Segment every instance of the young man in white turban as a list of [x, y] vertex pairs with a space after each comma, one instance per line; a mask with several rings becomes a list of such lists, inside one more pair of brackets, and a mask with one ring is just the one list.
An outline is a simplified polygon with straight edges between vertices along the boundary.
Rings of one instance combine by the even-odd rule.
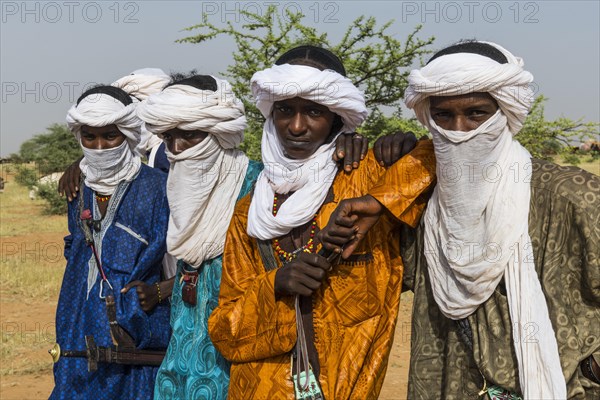
[[[600, 373], [597, 362], [600, 352], [600, 178], [574, 167], [561, 167], [545, 161], [536, 160], [513, 138], [520, 130], [533, 103], [532, 75], [523, 69], [523, 61], [497, 44], [472, 41], [451, 46], [436, 53], [424, 68], [410, 72], [405, 102], [432, 134], [437, 162], [438, 182], [416, 235], [415, 248], [407, 247], [405, 252], [408, 271], [404, 284], [414, 290], [414, 299], [409, 398], [475, 399], [484, 396], [494, 399], [590, 399], [600, 396]], [[322, 237], [332, 251], [345, 243], [345, 252], [350, 252], [370, 226], [401, 194], [383, 190], [364, 197], [342, 203]], [[352, 228], [361, 232], [348, 243]]]
[[[265, 168], [258, 179], [253, 193], [238, 202], [227, 234], [219, 303], [209, 320], [209, 332], [215, 346], [232, 363], [229, 397], [233, 399], [321, 399], [376, 398], [383, 382], [397, 315], [402, 274], [402, 264], [396, 246], [389, 246], [389, 236], [394, 234], [390, 220], [382, 221], [372, 232], [367, 243], [354, 254], [352, 259], [335, 266], [317, 252], [320, 246], [315, 235], [341, 199], [363, 194], [376, 183], [384, 169], [370, 151], [354, 173], [344, 174], [332, 159], [335, 140], [341, 132], [352, 132], [367, 116], [363, 94], [346, 76], [342, 62], [328, 50], [312, 46], [300, 46], [282, 55], [273, 67], [257, 72], [252, 79], [252, 89], [259, 109], [265, 118], [261, 150]], [[403, 220], [411, 224], [416, 222], [424, 205], [423, 195], [433, 183], [434, 167], [431, 144], [423, 141], [406, 157], [391, 167], [400, 170], [410, 169], [413, 174], [403, 186], [406, 195]]]
[[123, 90], [113, 86], [100, 86], [86, 91], [71, 108], [67, 115], [68, 126], [80, 143], [84, 156], [80, 164], [84, 179], [78, 199], [69, 203], [68, 218], [70, 235], [65, 238], [65, 257], [67, 261], [56, 314], [57, 341], [64, 353], [79, 352], [79, 357], [61, 357], [54, 366], [55, 387], [50, 399], [135, 399], [152, 397], [157, 367], [99, 362], [96, 370], [88, 371], [88, 360], [83, 356], [88, 348], [90, 335], [98, 347], [112, 347], [119, 344], [121, 350], [129, 346], [139, 349], [166, 349], [170, 335], [168, 303], [163, 302], [149, 312], [142, 310], [136, 292], [122, 293], [120, 289], [136, 279], [153, 286], [160, 280], [162, 269], [161, 263], [166, 251], [166, 236], [169, 213], [166, 192], [166, 174], [141, 164], [139, 151], [142, 121], [137, 117], [136, 108], [139, 103]]
[[139, 106], [138, 113], [148, 131], [165, 141], [170, 167], [167, 186], [167, 194], [171, 211], [167, 239], [168, 252], [179, 260], [171, 298], [171, 322], [173, 333], [166, 356], [157, 375], [154, 399], [226, 399], [229, 379], [229, 364], [215, 349], [208, 336], [207, 319], [217, 303], [221, 273], [222, 255], [227, 228], [237, 199], [247, 194], [262, 168], [261, 164], [250, 160], [237, 148], [243, 139], [246, 122], [243, 103], [236, 97], [227, 81], [204, 75], [193, 75], [173, 82], [159, 93], [152, 95]]

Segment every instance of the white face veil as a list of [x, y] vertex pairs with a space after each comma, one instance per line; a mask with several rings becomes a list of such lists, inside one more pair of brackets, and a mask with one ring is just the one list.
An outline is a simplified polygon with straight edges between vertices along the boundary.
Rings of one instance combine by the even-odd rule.
[[[265, 167], [258, 178], [249, 211], [248, 226], [248, 235], [264, 240], [276, 238], [288, 233], [295, 227], [300, 226], [310, 221], [319, 210], [337, 173], [337, 166], [332, 158], [335, 147], [335, 140], [329, 141], [318, 148], [316, 152], [306, 159], [301, 160], [291, 159], [285, 156], [274, 126], [272, 115], [273, 104], [278, 101], [298, 97], [326, 106], [331, 111], [341, 117], [343, 126], [339, 133], [354, 131], [366, 118], [367, 112], [363, 93], [347, 78], [332, 70], [320, 70], [309, 66], [284, 64], [274, 66], [254, 74], [251, 80], [251, 87], [258, 108], [266, 119], [264, 126], [261, 147], [262, 157]], [[275, 218], [272, 213], [274, 193], [285, 193], [294, 192], [279, 208]]]
[[[518, 340], [514, 347], [518, 362], [520, 385], [526, 399], [566, 398], [566, 386], [559, 359], [558, 348], [541, 285], [536, 273], [528, 227], [530, 191], [531, 156], [513, 137], [521, 128], [534, 99], [530, 86], [534, 76], [523, 69], [523, 61], [498, 45], [489, 43], [507, 57], [508, 63], [503, 64], [479, 54], [459, 53], [440, 56], [421, 69], [411, 71], [405, 97], [406, 105], [414, 110], [419, 121], [428, 127], [433, 137], [437, 166], [438, 183], [429, 202], [424, 216], [425, 234], [425, 250], [434, 297], [443, 314], [452, 319], [463, 319], [470, 315], [491, 296], [503, 276], [505, 280], [511, 320], [520, 328], [535, 323], [538, 329], [535, 343]], [[499, 111], [475, 130], [468, 132], [449, 131], [441, 128], [432, 119], [429, 110], [429, 96], [452, 96], [475, 92], [487, 92], [498, 102]]]
[[213, 77], [217, 85], [217, 91], [202, 90], [190, 85], [178, 84], [167, 87], [159, 93], [150, 96], [139, 105], [137, 112], [148, 132], [158, 136], [171, 129], [208, 132], [208, 136], [201, 142], [178, 154], [166, 151], [170, 166], [167, 188], [170, 211], [169, 225], [167, 235], [168, 253], [196, 268], [200, 267], [203, 261], [216, 257], [223, 253], [226, 234], [239, 192], [244, 181], [249, 160], [237, 147], [242, 141], [246, 124], [243, 103], [236, 97], [227, 81]]

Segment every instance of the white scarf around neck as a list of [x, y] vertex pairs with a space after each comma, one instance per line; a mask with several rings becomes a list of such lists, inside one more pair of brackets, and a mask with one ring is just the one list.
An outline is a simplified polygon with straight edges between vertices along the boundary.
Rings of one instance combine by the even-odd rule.
[[203, 141], [179, 154], [175, 155], [166, 150], [167, 156], [171, 164], [167, 182], [167, 193], [170, 210], [169, 224], [167, 234], [167, 249], [170, 254], [196, 268], [200, 266], [203, 261], [214, 258], [223, 253], [226, 234], [235, 206], [236, 200], [244, 180], [249, 160], [240, 150], [234, 149], [224, 150], [213, 135], [208, 135]]

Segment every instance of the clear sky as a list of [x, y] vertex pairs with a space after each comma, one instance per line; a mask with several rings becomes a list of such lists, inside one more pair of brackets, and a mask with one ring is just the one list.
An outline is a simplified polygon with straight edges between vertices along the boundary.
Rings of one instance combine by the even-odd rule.
[[157, 67], [169, 72], [196, 70], [202, 73], [218, 74], [226, 69], [235, 48], [231, 40], [219, 39], [203, 44], [176, 44], [175, 40], [190, 35], [182, 29], [200, 22], [203, 10], [209, 13], [209, 20], [218, 25], [229, 21], [237, 26], [246, 22], [238, 11], [264, 12], [269, 4], [278, 4], [279, 12], [301, 10], [307, 16], [304, 23], [327, 33], [334, 44], [350, 23], [360, 15], [374, 16], [380, 24], [395, 19], [390, 31], [402, 40], [418, 24], [424, 25], [419, 37], [436, 36], [433, 49], [438, 49], [463, 38], [476, 38], [498, 42], [525, 60], [526, 68], [534, 74], [538, 92], [548, 97], [546, 116], [553, 119], [562, 116], [589, 121], [600, 121], [600, 1], [451, 1], [435, 2], [413, 1], [272, 1], [268, 2], [174, 1], [108, 1], [92, 2], [70, 1], [1, 1], [0, 48], [1, 111], [0, 116], [0, 154], [4, 156], [17, 151], [21, 143], [38, 133], [43, 133], [49, 124], [64, 121], [66, 112], [85, 87], [95, 83], [109, 83], [138, 68]]

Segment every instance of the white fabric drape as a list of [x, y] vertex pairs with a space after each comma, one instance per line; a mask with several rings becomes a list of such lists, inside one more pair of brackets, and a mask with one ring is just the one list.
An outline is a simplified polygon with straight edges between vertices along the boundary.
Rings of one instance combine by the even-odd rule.
[[[516, 326], [515, 348], [519, 369], [520, 384], [526, 399], [566, 399], [566, 386], [560, 363], [557, 344], [544, 295], [536, 272], [528, 229], [530, 190], [531, 156], [513, 137], [520, 129], [533, 101], [533, 95], [528, 86], [534, 77], [523, 69], [522, 61], [493, 43], [507, 56], [509, 64], [502, 64], [481, 55], [463, 53], [441, 56], [420, 70], [411, 72], [405, 101], [408, 107], [413, 108], [418, 118], [432, 133], [437, 163], [438, 183], [425, 211], [425, 250], [434, 297], [443, 314], [452, 319], [461, 319], [471, 315], [491, 295], [504, 275], [511, 319]], [[488, 92], [498, 101], [499, 111], [472, 132], [447, 131], [435, 124], [429, 112], [429, 96], [448, 96], [473, 92]], [[536, 329], [535, 340], [527, 341], [520, 334]]]
[[[327, 106], [329, 110], [340, 116], [343, 122], [343, 126], [340, 132], [352, 132], [368, 116], [363, 93], [347, 78], [336, 72], [329, 70], [321, 71], [313, 67], [284, 64], [255, 73], [251, 80], [251, 85], [257, 106], [266, 119], [261, 144], [262, 157], [265, 167], [258, 178], [249, 211], [248, 226], [248, 234], [252, 237], [266, 240], [281, 236], [310, 221], [320, 208], [337, 173], [337, 167], [332, 158], [335, 147], [335, 139], [323, 144], [316, 152], [306, 159], [300, 160], [291, 159], [285, 156], [276, 132], [271, 114], [274, 102], [290, 98], [299, 97]], [[276, 218], [272, 214], [274, 193], [286, 194], [290, 192], [295, 192], [279, 207]]]
[[[142, 101], [148, 98], [152, 94], [160, 92], [171, 80], [170, 76], [165, 73], [162, 69], [154, 68], [144, 68], [133, 71], [130, 75], [122, 77], [110, 85], [121, 88], [136, 99]], [[149, 132], [142, 126], [141, 137], [140, 143], [138, 147], [140, 153], [144, 154], [159, 146], [163, 140]], [[153, 162], [148, 164], [153, 167]]]
[[138, 113], [148, 130], [157, 135], [174, 128], [188, 131], [197, 130], [210, 133], [203, 141], [177, 155], [166, 151], [170, 166], [167, 188], [170, 211], [169, 225], [167, 235], [167, 249], [170, 254], [197, 268], [206, 260], [219, 256], [223, 251], [227, 229], [234, 210], [238, 194], [244, 181], [249, 160], [242, 152], [234, 148], [242, 141], [246, 122], [243, 103], [235, 97], [228, 82], [216, 78], [218, 91], [201, 90], [188, 85], [173, 85], [143, 101], [138, 108]]

